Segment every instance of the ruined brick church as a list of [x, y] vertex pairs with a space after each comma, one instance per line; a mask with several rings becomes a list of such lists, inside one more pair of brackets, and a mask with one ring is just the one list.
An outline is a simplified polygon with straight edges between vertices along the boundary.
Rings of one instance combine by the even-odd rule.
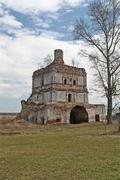
[[28, 121], [39, 123], [43, 124], [56, 122], [63, 123], [70, 123], [75, 124], [83, 122], [87, 122], [104, 121], [105, 119], [105, 106], [101, 104], [89, 104], [88, 101], [87, 79], [87, 75], [85, 69], [66, 65], [63, 58], [63, 51], [57, 48], [54, 52], [54, 58], [53, 62], [46, 67], [33, 72], [32, 81], [32, 93], [30, 97], [26, 101], [22, 100], [21, 102], [22, 106], [22, 111], [21, 109], [20, 117]]

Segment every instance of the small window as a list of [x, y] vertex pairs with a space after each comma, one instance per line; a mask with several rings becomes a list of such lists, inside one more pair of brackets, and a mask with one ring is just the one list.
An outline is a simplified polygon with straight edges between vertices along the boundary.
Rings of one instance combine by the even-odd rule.
[[72, 78], [70, 78], [70, 82], [72, 82]]
[[57, 118], [56, 121], [59, 122], [60, 122], [60, 118]]
[[64, 79], [64, 84], [67, 84], [67, 79]]
[[68, 94], [68, 102], [71, 102], [72, 96], [71, 94]]
[[73, 85], [76, 85], [76, 80], [73, 80]]

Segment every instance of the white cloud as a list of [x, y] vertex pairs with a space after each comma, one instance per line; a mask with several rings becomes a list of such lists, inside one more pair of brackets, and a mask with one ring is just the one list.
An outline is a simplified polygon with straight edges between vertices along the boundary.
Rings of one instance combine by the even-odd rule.
[[22, 27], [22, 23], [16, 20], [14, 16], [7, 14], [6, 14], [1, 17], [0, 18], [0, 26], [3, 26], [4, 28], [4, 26], [8, 28], [14, 28], [18, 29]]
[[[47, 54], [49, 54], [53, 53], [53, 50], [57, 48], [61, 48], [65, 51], [67, 62], [69, 62], [69, 60], [73, 54], [77, 54], [78, 48], [76, 48], [76, 45], [73, 45], [63, 41], [59, 41], [49, 37], [40, 37], [42, 36], [37, 37], [33, 35], [26, 35], [21, 34], [23, 35], [18, 37], [14, 39], [13, 39], [4, 35], [5, 36], [0, 36], [0, 43], [1, 41], [0, 48], [0, 84], [1, 88], [0, 89], [0, 94], [5, 94], [3, 95], [11, 94], [11, 96], [21, 96], [29, 91], [30, 93], [31, 85], [31, 80], [32, 72], [37, 69], [37, 64], [42, 61]], [[18, 80], [16, 81], [22, 82], [22, 88], [17, 88], [20, 86], [13, 80]], [[26, 82], [28, 86], [28, 90], [27, 92], [25, 86]]]
[[13, 15], [12, 16], [8, 10], [7, 11], [1, 3], [0, 5], [0, 26], [2, 26], [7, 28], [11, 28], [15, 29], [13, 28], [17, 29], [21, 28], [23, 26], [21, 22], [17, 21], [17, 20]]
[[60, 14], [57, 12], [55, 13], [51, 13], [47, 14], [47, 18], [49, 18], [53, 20], [59, 20], [59, 18]]
[[[0, 88], [0, 95], [5, 96], [16, 97], [20, 97], [24, 96], [24, 98], [27, 93], [28, 98], [31, 92], [32, 80], [32, 75], [33, 71], [37, 69], [38, 63], [42, 64], [44, 57], [48, 54], [53, 54], [53, 50], [59, 48], [63, 49], [64, 53], [64, 59], [67, 65], [71, 63], [71, 59], [76, 59], [74, 60], [79, 61], [79, 65], [80, 67], [84, 67], [87, 71], [88, 75], [88, 85], [90, 88], [93, 82], [92, 71], [92, 70], [90, 66], [88, 66], [88, 61], [84, 58], [78, 57], [78, 53], [81, 46], [72, 42], [68, 42], [56, 40], [52, 37], [46, 35], [46, 37], [40, 36], [22, 34], [23, 35], [16, 37], [18, 38], [13, 39], [4, 35], [5, 36], [0, 36], [0, 43], [1, 41], [0, 48]], [[96, 103], [96, 99], [94, 99], [94, 100]]]
[[[42, 63], [44, 58], [48, 54], [53, 54], [53, 50], [58, 48], [63, 49], [64, 53], [64, 59], [67, 65], [71, 63], [71, 59], [75, 59], [75, 60], [80, 62], [78, 66], [83, 67], [87, 70], [88, 76], [88, 86], [90, 87], [93, 82], [92, 71], [88, 65], [88, 61], [84, 58], [78, 57], [79, 48], [84, 46], [77, 43], [55, 40], [62, 37], [63, 35], [57, 32], [49, 31], [46, 30], [42, 31], [39, 27], [36, 31], [38, 30], [38, 34], [37, 31], [35, 36], [35, 32], [30, 30], [23, 27], [22, 23], [17, 20], [13, 15], [11, 15], [9, 11], [4, 9], [0, 3], [0, 25], [7, 29], [7, 32], [15, 34], [15, 38], [5, 35], [1, 34], [0, 37], [0, 97], [4, 97], [19, 98], [29, 96], [31, 92], [32, 80], [32, 75], [33, 71], [37, 69], [38, 63]], [[65, 5], [69, 8], [69, 6], [73, 7], [83, 2], [83, 0], [34, 0], [0, 0], [3, 3], [8, 7], [23, 13], [29, 13], [30, 17], [33, 12], [33, 19], [38, 26], [44, 28], [49, 28], [50, 21], [49, 23], [49, 18], [55, 20], [59, 19], [59, 12], [56, 11]], [[40, 12], [47, 11], [51, 12], [47, 14], [48, 20], [44, 21], [38, 18]], [[70, 31], [74, 28], [71, 26], [67, 29]]]
[[0, 23], [1, 29], [7, 30], [12, 29], [16, 29], [14, 30], [22, 28], [23, 26], [23, 24], [16, 19], [13, 15], [12, 16], [8, 10], [6, 10], [0, 3]]
[[37, 13], [38, 11], [42, 11], [42, 12], [44, 11], [55, 12], [64, 5], [67, 5], [73, 7], [78, 5], [84, 1], [85, 0], [43, 0], [45, 1], [41, 0], [0, 0], [0, 2], [5, 4], [6, 6], [14, 9], [18, 11], [25, 12], [32, 12]]
[[54, 39], [52, 38], [57, 39], [65, 37], [64, 36], [64, 34], [58, 32], [47, 30], [43, 30], [42, 32], [41, 30], [41, 35], [42, 37], [46, 37], [50, 39]]
[[37, 25], [37, 27], [45, 28], [46, 29], [50, 27], [51, 20], [46, 19], [46, 20], [43, 19], [37, 15], [31, 15], [31, 18], [35, 25]]
[[80, 4], [86, 0], [65, 0], [65, 3], [69, 5], [70, 6], [74, 7], [79, 5]]
[[68, 31], [73, 32], [74, 28], [74, 25], [70, 25], [68, 28]]

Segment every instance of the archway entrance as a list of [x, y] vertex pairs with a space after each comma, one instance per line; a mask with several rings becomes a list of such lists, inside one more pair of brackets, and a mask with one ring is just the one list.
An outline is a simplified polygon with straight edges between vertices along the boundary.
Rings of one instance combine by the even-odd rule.
[[95, 117], [95, 121], [98, 122], [100, 121], [100, 117], [99, 114], [96, 114]]
[[85, 122], [88, 122], [88, 114], [85, 108], [81, 106], [76, 106], [71, 110], [70, 117], [70, 123], [73, 124], [77, 124]]

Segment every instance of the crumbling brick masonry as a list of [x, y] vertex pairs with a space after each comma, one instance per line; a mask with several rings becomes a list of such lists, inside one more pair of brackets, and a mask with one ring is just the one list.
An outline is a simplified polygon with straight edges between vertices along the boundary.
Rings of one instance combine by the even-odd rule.
[[43, 124], [56, 122], [63, 123], [71, 123], [75, 124], [83, 122], [101, 121], [105, 121], [105, 106], [103, 105], [89, 104], [88, 101], [87, 79], [87, 75], [85, 69], [66, 65], [63, 59], [63, 51], [57, 48], [54, 52], [54, 60], [51, 64], [44, 68], [38, 70], [33, 73], [32, 82], [32, 93], [30, 97], [29, 97], [27, 101], [21, 101], [22, 107], [21, 114], [20, 112], [20, 117], [28, 121], [39, 123]]

